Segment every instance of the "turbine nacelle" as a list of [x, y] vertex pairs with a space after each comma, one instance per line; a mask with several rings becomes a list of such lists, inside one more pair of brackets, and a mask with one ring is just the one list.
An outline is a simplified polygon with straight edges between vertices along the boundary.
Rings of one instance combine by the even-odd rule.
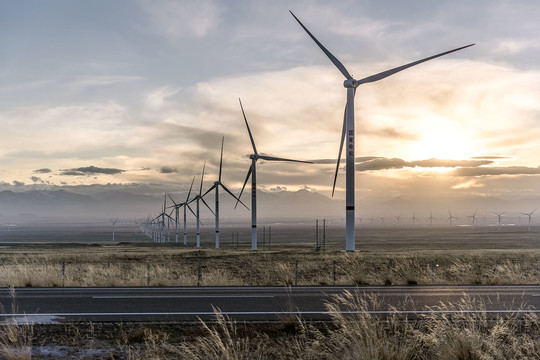
[[350, 79], [346, 79], [344, 82], [344, 87], [347, 88], [357, 88], [360, 84], [360, 82], [352, 78]]

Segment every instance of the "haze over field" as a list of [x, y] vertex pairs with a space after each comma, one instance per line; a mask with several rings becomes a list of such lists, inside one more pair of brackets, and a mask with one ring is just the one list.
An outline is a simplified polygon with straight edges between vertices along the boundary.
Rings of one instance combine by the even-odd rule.
[[[319, 195], [330, 196], [346, 97], [341, 75], [288, 14], [290, 8], [357, 78], [473, 42], [476, 46], [423, 64], [379, 82], [359, 87], [356, 98], [357, 156], [356, 198], [358, 216], [406, 211], [429, 216], [429, 208], [439, 211], [500, 211], [529, 212], [540, 205], [540, 165], [537, 159], [540, 115], [540, 51], [538, 42], [540, 5], [530, 1], [423, 1], [382, 3], [375, 1], [256, 1], [103, 1], [81, 2], [54, 0], [45, 2], [1, 2], [0, 7], [0, 118], [0, 189], [14, 192], [51, 191], [55, 193], [29, 192], [24, 200], [0, 192], [1, 215], [44, 212], [58, 208], [41, 209], [40, 202], [70, 193], [83, 196], [66, 215], [76, 212], [104, 214], [125, 208], [142, 216], [159, 209], [165, 190], [183, 198], [194, 175], [198, 181], [203, 163], [207, 160], [206, 190], [217, 178], [221, 136], [225, 136], [223, 183], [238, 194], [246, 175], [251, 147], [237, 100], [241, 97], [259, 152], [295, 159], [312, 160], [315, 165], [258, 162], [258, 186], [268, 197], [260, 197], [260, 216], [300, 213], [310, 216], [344, 216], [344, 170], [338, 178], [335, 201]], [[250, 217], [244, 208], [238, 216]]]

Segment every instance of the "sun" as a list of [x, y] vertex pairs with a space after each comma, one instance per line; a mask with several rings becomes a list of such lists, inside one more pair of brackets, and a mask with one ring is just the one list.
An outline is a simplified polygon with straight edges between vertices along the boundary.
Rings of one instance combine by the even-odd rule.
[[454, 160], [469, 159], [474, 153], [474, 148], [472, 139], [470, 139], [468, 132], [458, 123], [441, 118], [430, 117], [419, 122], [418, 127], [418, 139], [413, 142], [407, 152], [408, 157], [418, 160], [435, 158], [440, 159], [450, 159]]

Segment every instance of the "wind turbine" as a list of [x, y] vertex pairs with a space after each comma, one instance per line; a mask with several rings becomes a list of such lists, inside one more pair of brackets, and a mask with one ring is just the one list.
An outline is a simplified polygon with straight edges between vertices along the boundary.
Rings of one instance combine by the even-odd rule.
[[415, 225], [415, 221], [418, 219], [415, 217], [415, 212], [413, 212], [413, 215], [411, 219], [409, 220], [412, 220], [413, 227]]
[[355, 204], [355, 133], [354, 110], [354, 99], [357, 87], [362, 84], [378, 81], [406, 69], [419, 64], [436, 58], [475, 45], [471, 44], [438, 54], [372, 75], [359, 80], [354, 79], [342, 63], [319, 42], [290, 10], [291, 14], [305, 31], [326, 55], [330, 60], [345, 77], [344, 87], [347, 89], [347, 97], [342, 130], [340, 146], [337, 162], [332, 195], [334, 192], [344, 142], [347, 137], [346, 168], [346, 251], [355, 251], [355, 226], [354, 222]]
[[532, 230], [531, 229], [531, 218], [532, 214], [538, 209], [534, 209], [531, 213], [520, 213], [527, 216], [528, 216], [528, 231]]
[[498, 216], [498, 230], [502, 229], [501, 228], [501, 221], [502, 217], [505, 212], [499, 214], [497, 213], [493, 213]]
[[430, 227], [432, 227], [432, 220], [435, 219], [437, 219], [432, 216], [432, 212], [430, 209], [430, 217], [427, 219], [430, 223]]
[[[257, 250], [257, 218], [256, 195], [256, 162], [260, 159], [270, 161], [296, 162], [303, 163], [311, 163], [313, 162], [288, 159], [264, 155], [258, 153], [255, 144], [252, 134], [250, 130], [244, 110], [240, 98], [239, 101], [242, 112], [251, 142], [254, 153], [250, 155], [252, 163], [249, 169], [244, 183], [242, 189], [238, 198], [240, 199], [246, 184], [251, 175], [252, 207], [251, 205], [252, 221], [252, 250]], [[238, 200], [236, 206], [238, 205]]]
[[196, 214], [193, 211], [189, 205], [189, 199], [192, 189], [195, 178], [194, 176], [188, 192], [186, 199], [186, 201], [182, 203], [176, 203], [172, 197], [170, 195], [169, 197], [173, 202], [175, 210], [176, 210], [176, 242], [178, 242], [178, 228], [179, 208], [182, 207], [184, 208], [183, 220], [184, 218], [183, 227], [183, 241], [185, 246], [187, 246], [187, 213], [186, 209], [187, 207], [196, 218]]
[[454, 226], [453, 225], [453, 219], [457, 219], [457, 217], [454, 217], [450, 211], [449, 209], [448, 213], [449, 211], [449, 216], [448, 220], [450, 223], [450, 227]]
[[218, 181], [215, 181], [213, 186], [206, 191], [202, 197], [206, 196], [210, 192], [215, 189], [215, 248], [218, 249], [219, 247], [219, 188], [220, 185], [225, 191], [249, 210], [249, 208], [238, 198], [221, 182], [222, 168], [223, 150], [224, 138], [223, 136], [222, 140], [220, 161]]
[[114, 243], [115, 239], [115, 225], [119, 219], [118, 218], [114, 220], [111, 220], [112, 226], [112, 240]]
[[196, 216], [197, 226], [196, 243], [196, 247], [200, 249], [200, 208], [199, 204], [201, 200], [207, 208], [214, 214], [214, 213], [204, 199], [202, 195], [202, 190], [203, 182], [205, 167], [206, 161], [203, 166], [203, 168], [201, 178], [201, 184], [199, 190], [199, 194], [196, 195], [190, 202], [196, 201]]
[[400, 216], [395, 216], [395, 217], [397, 220], [397, 224], [399, 227], [400, 223], [400, 219], [402, 215], [398, 215]]
[[473, 232], [475, 228], [475, 223], [478, 222], [476, 218], [476, 214], [478, 210], [476, 210], [472, 216], [467, 216], [470, 218], [471, 218], [473, 228]]

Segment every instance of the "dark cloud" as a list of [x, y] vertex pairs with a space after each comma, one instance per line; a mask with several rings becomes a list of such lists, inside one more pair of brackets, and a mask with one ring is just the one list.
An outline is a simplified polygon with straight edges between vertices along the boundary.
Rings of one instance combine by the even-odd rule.
[[470, 158], [473, 159], [477, 160], [479, 159], [494, 160], [500, 160], [511, 159], [511, 157], [505, 156], [493, 156], [489, 155], [487, 156], [478, 156]]
[[400, 169], [406, 167], [412, 167], [411, 163], [404, 161], [406, 160], [395, 158], [376, 158], [356, 165], [356, 171], [372, 171], [377, 170], [396, 169]]
[[519, 166], [512, 167], [490, 167], [468, 168], [459, 168], [453, 171], [451, 175], [458, 176], [485, 176], [508, 175], [536, 175], [540, 174], [540, 168], [534, 168]]
[[72, 176], [82, 176], [100, 174], [113, 175], [125, 172], [125, 170], [118, 169], [114, 168], [101, 168], [93, 166], [83, 167], [66, 170], [61, 171], [61, 175]]
[[24, 186], [25, 184], [26, 183], [19, 181], [15, 180], [11, 183], [15, 186]]
[[177, 169], [172, 167], [164, 166], [162, 167], [161, 167], [159, 171], [164, 174], [177, 173]]
[[52, 170], [48, 168], [44, 168], [40, 169], [34, 170], [34, 173], [38, 173], [43, 174], [52, 172]]
[[414, 161], [411, 163], [415, 166], [422, 167], [473, 167], [473, 168], [481, 166], [494, 164], [492, 160], [455, 160], [433, 159], [424, 160]]
[[[317, 159], [313, 160], [309, 160], [311, 161], [315, 164], [336, 164], [337, 159]], [[369, 157], [356, 157], [355, 160], [356, 163], [361, 163], [375, 159], [381, 158], [379, 157], [371, 156]], [[346, 158], [342, 157], [340, 162], [344, 163]]]

